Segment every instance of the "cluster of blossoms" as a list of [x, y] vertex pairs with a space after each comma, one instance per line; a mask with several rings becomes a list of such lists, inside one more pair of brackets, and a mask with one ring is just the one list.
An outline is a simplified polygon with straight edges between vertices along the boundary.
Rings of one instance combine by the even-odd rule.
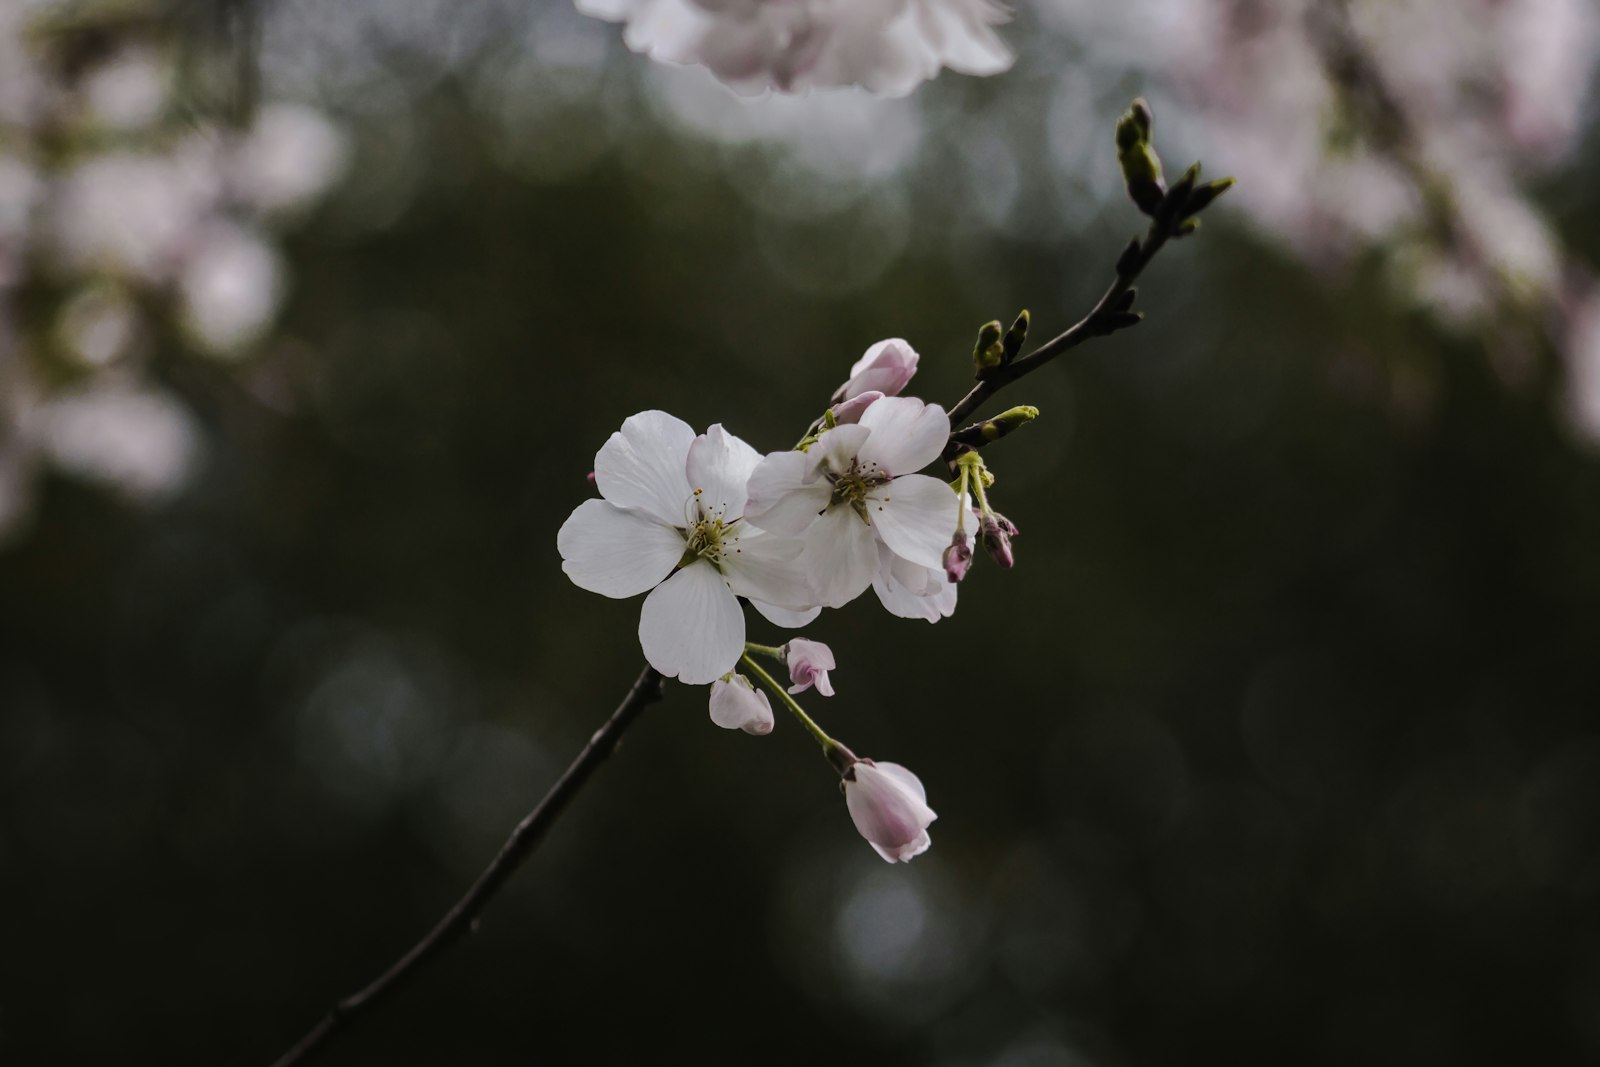
[[997, 0], [576, 0], [580, 12], [626, 25], [624, 38], [629, 48], [665, 62], [705, 66], [727, 86], [745, 95], [771, 90], [790, 92], [854, 86], [888, 97], [904, 96], [944, 68], [971, 75], [991, 75], [1009, 68], [1013, 56], [992, 28], [1009, 16]]
[[[638, 632], [645, 658], [660, 674], [694, 685], [710, 684], [710, 718], [719, 726], [761, 736], [774, 728], [772, 706], [739, 665], [774, 692], [818, 739], [841, 773], [848, 807], [861, 834], [889, 861], [906, 860], [928, 848], [932, 813], [917, 777], [898, 765], [859, 759], [821, 730], [790, 696], [809, 689], [831, 697], [834, 655], [825, 644], [798, 637], [777, 648], [747, 642], [741, 597], [777, 627], [803, 628], [825, 608], [840, 608], [872, 588], [883, 607], [896, 616], [936, 622], [954, 612], [958, 585], [972, 559], [965, 527], [973, 520], [997, 560], [1008, 567], [1014, 526], [988, 508], [979, 464], [963, 461], [956, 485], [918, 472], [940, 458], [950, 438], [950, 422], [943, 408], [900, 394], [915, 372], [918, 355], [903, 339], [888, 339], [869, 348], [796, 448], [764, 455], [717, 424], [700, 434], [672, 415], [651, 410], [628, 417], [595, 456], [593, 479], [603, 498], [580, 503], [557, 535], [564, 571], [579, 587], [619, 599], [646, 593]], [[783, 689], [751, 656], [769, 656], [787, 667], [791, 685]], [[966, 492], [969, 483], [979, 496], [976, 510]]]
[[159, 4], [92, 2], [70, 5], [0, 4], [0, 541], [22, 532], [31, 510], [32, 487], [46, 465], [107, 487], [133, 502], [159, 502], [180, 490], [198, 466], [203, 438], [198, 421], [179, 397], [156, 383], [147, 369], [169, 346], [227, 362], [248, 356], [269, 334], [289, 285], [277, 244], [277, 235], [301, 221], [343, 171], [348, 153], [344, 137], [313, 108], [268, 102], [236, 128], [198, 118], [187, 96], [178, 31], [154, 15]]

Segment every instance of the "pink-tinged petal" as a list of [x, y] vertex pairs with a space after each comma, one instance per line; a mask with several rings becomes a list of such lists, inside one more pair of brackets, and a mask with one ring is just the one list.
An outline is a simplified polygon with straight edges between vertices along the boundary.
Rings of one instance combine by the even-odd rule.
[[791, 685], [788, 690], [791, 694], [797, 694], [815, 686], [818, 693], [826, 697], [835, 695], [827, 672], [837, 667], [830, 648], [826, 644], [803, 638], [792, 638], [784, 647], [784, 658], [790, 674]]
[[831, 410], [838, 425], [858, 424], [861, 415], [871, 404], [884, 397], [884, 393], [872, 390], [860, 394], [848, 400], [834, 404]]
[[817, 603], [807, 572], [799, 557], [806, 543], [800, 538], [783, 536], [756, 529], [746, 529], [742, 522], [723, 543], [720, 565], [725, 579], [735, 594], [797, 611], [807, 610]]
[[904, 862], [927, 850], [932, 842], [926, 828], [938, 817], [926, 803], [926, 793], [917, 777], [900, 765], [863, 760], [852, 765], [845, 775], [846, 806], [859, 832], [887, 862]]
[[732, 521], [743, 515], [746, 502], [746, 488], [750, 475], [763, 457], [740, 438], [726, 432], [719, 423], [694, 440], [689, 450], [686, 467], [688, 479], [698, 504], [708, 517]]
[[756, 689], [746, 677], [735, 673], [730, 679], [719, 679], [712, 683], [709, 701], [709, 715], [715, 724], [726, 729], [739, 729], [754, 735], [764, 735], [771, 732], [776, 723], [766, 694]]
[[884, 608], [897, 617], [923, 620], [934, 623], [953, 614], [956, 606], [958, 586], [948, 582], [943, 572], [915, 566], [895, 555], [880, 544], [880, 567], [873, 581], [873, 588]]
[[687, 505], [692, 492], [686, 472], [687, 458], [696, 434], [688, 424], [664, 412], [651, 410], [636, 414], [625, 420], [620, 431], [612, 434], [595, 458], [595, 478], [597, 487], [606, 499], [619, 506], [641, 510], [672, 526], [687, 526]]
[[828, 503], [832, 493], [829, 484], [815, 477], [815, 460], [806, 453], [791, 451], [768, 454], [752, 471], [747, 484], [748, 495], [744, 511], [744, 521], [775, 534], [797, 536], [804, 533]]
[[702, 560], [689, 564], [655, 589], [645, 600], [641, 614], [639, 636], [646, 660], [662, 674], [689, 684], [708, 684], [731, 671], [744, 651], [745, 634], [744, 617], [736, 598], [712, 564]]
[[806, 548], [799, 561], [809, 577], [817, 602], [825, 607], [840, 608], [867, 589], [877, 568], [876, 539], [871, 528], [848, 506], [829, 508], [808, 530]]
[[667, 577], [684, 553], [685, 543], [682, 534], [638, 511], [627, 511], [601, 499], [589, 499], [578, 506], [558, 531], [558, 549], [563, 559], [562, 569], [578, 587], [614, 598], [626, 598], [650, 590]]
[[862, 415], [859, 425], [871, 430], [871, 436], [861, 451], [861, 461], [874, 463], [894, 475], [910, 474], [920, 470], [938, 458], [947, 442], [950, 431], [949, 419], [941, 407], [924, 403], [916, 398], [891, 396], [872, 404]]
[[920, 356], [901, 338], [891, 338], [876, 343], [852, 366], [849, 380], [834, 393], [834, 401], [848, 401], [868, 391], [877, 391], [889, 396], [898, 395], [909, 382], [916, 370]]
[[957, 522], [959, 500], [947, 484], [935, 478], [921, 475], [905, 475], [875, 490], [867, 502], [869, 514], [883, 543], [898, 555], [919, 566], [941, 569], [943, 553], [949, 545]]
[[749, 602], [763, 618], [777, 626], [789, 629], [797, 629], [808, 625], [820, 615], [822, 608], [817, 606], [801, 612], [783, 608], [758, 600], [753, 599]]

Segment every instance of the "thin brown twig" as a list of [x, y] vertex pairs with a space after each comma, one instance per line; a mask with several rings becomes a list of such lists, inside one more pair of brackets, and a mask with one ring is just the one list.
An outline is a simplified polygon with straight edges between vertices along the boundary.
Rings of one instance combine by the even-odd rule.
[[515, 871], [527, 860], [548, 830], [598, 766], [615, 750], [624, 732], [662, 693], [662, 676], [648, 665], [640, 674], [619, 706], [538, 804], [513, 830], [503, 847], [470, 888], [429, 933], [369, 985], [337, 1002], [318, 1024], [274, 1063], [274, 1067], [290, 1067], [307, 1061], [335, 1035], [393, 991], [456, 940], [475, 929], [479, 915]]

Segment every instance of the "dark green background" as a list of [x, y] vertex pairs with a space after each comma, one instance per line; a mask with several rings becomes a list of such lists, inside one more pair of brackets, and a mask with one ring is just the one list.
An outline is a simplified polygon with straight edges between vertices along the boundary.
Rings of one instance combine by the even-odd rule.
[[[978, 561], [954, 617], [935, 626], [887, 617], [869, 595], [806, 630], [835, 649], [837, 697], [806, 705], [855, 751], [913, 767], [938, 813], [931, 852], [888, 868], [854, 832], [828, 766], [792, 721], [761, 740], [711, 726], [704, 691], [672, 685], [484, 920], [481, 931], [337, 1044], [327, 1063], [1099, 1065], [1577, 1064], [1600, 1056], [1600, 464], [1553, 413], [1552, 384], [1509, 389], [1493, 370], [1488, 338], [1442, 331], [1371, 263], [1307, 265], [1236, 212], [1218, 208], [1199, 237], [1164, 251], [1140, 286], [1145, 325], [1079, 350], [1003, 398], [1041, 407], [1039, 423], [991, 448], [996, 504], [1022, 528], [1012, 573]], [[622, 114], [631, 131], [555, 181], [507, 165], [505, 120], [479, 106], [472, 72], [394, 55], [409, 138], [397, 149], [385, 120], [343, 114], [360, 148], [350, 181], [287, 246], [295, 281], [281, 339], [240, 373], [165, 351], [157, 371], [201, 412], [212, 450], [199, 485], [168, 509], [137, 513], [65, 480], [47, 483], [33, 535], [0, 561], [0, 1052], [7, 1063], [264, 1064], [430, 927], [620, 698], [639, 666], [638, 605], [582, 593], [562, 577], [554, 540], [605, 437], [632, 411], [659, 406], [700, 427], [718, 420], [763, 450], [789, 445], [868, 344], [903, 335], [924, 355], [914, 391], [948, 406], [965, 391], [975, 327], [1027, 305], [1045, 337], [1086, 309], [1139, 216], [1115, 197], [1062, 221], [1054, 198], [1026, 178], [1009, 228], [976, 226], [941, 163], [963, 151], [930, 120], [918, 169], [900, 187], [907, 243], [867, 285], [832, 284], [875, 251], [849, 209], [778, 234], [748, 185], [782, 168], [774, 148], [717, 148], [658, 120], [628, 56], [613, 51], [604, 81], [541, 118], [536, 149], [558, 156]], [[1600, 252], [1600, 141], [1592, 129], [1578, 156], [1536, 191], [1578, 257]], [[1026, 64], [1007, 80], [931, 84], [936, 116], [988, 107], [1031, 84]], [[1111, 174], [1110, 124], [1137, 81], [1104, 85], [1090, 170]], [[397, 210], [372, 206], [396, 152], [414, 183]]]

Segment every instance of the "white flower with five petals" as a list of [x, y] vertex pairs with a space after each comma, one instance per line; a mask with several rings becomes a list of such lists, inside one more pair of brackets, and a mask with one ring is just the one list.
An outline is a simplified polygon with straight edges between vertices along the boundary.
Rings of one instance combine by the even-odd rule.
[[745, 648], [745, 624], [737, 596], [744, 596], [782, 625], [815, 618], [814, 601], [796, 560], [801, 542], [752, 529], [744, 520], [747, 478], [761, 460], [759, 453], [717, 424], [698, 437], [686, 423], [661, 411], [647, 411], [629, 417], [595, 457], [595, 482], [604, 499], [589, 499], [574, 510], [557, 535], [564, 572], [581, 588], [619, 599], [650, 591], [642, 608], [639, 635], [645, 657], [656, 670], [689, 684], [708, 684], [731, 671]]
[[944, 481], [914, 473], [940, 456], [950, 429], [944, 410], [914, 398], [884, 397], [869, 405], [856, 424], [836, 426], [822, 433], [808, 451], [775, 452], [763, 459], [750, 476], [744, 514], [747, 521], [777, 535], [805, 538], [805, 549], [799, 561], [812, 584], [816, 602], [827, 607], [840, 607], [867, 589], [880, 569], [880, 545], [907, 563], [924, 568], [938, 568], [955, 527], [959, 500]]

